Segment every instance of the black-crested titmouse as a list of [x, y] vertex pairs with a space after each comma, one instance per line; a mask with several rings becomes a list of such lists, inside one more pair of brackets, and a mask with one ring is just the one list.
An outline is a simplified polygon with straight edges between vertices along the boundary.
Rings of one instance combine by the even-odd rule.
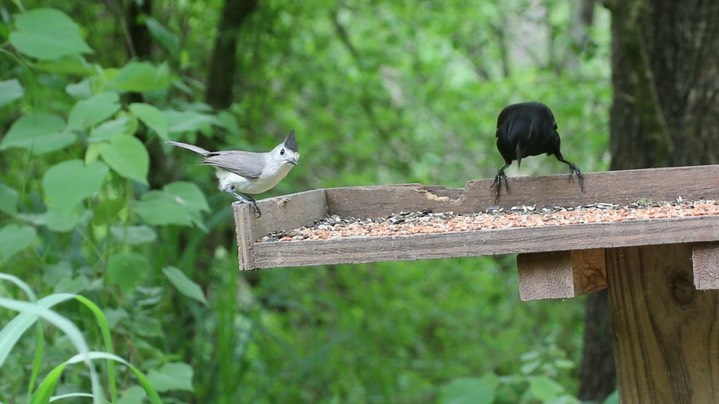
[[251, 204], [254, 210], [261, 215], [255, 200], [250, 194], [258, 194], [270, 190], [280, 182], [297, 163], [300, 156], [293, 129], [284, 141], [268, 152], [263, 153], [234, 150], [212, 152], [194, 145], [173, 141], [167, 141], [168, 144], [186, 149], [202, 155], [204, 158], [200, 164], [213, 166], [217, 169], [216, 174], [219, 181], [218, 188], [222, 191], [230, 193], [241, 202]]

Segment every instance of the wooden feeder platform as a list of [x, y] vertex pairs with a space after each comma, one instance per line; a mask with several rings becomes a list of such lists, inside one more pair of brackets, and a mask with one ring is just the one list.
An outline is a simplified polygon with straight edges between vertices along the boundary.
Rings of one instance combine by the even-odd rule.
[[680, 215], [675, 217], [584, 223], [396, 235], [338, 237], [284, 241], [261, 241], [265, 235], [309, 226], [328, 216], [363, 218], [378, 218], [402, 212], [451, 212], [462, 215], [521, 206], [550, 206], [575, 207], [601, 203], [625, 206], [640, 201], [686, 201], [719, 200], [719, 165], [585, 173], [585, 192], [581, 193], [576, 182], [569, 183], [567, 175], [540, 177], [509, 177], [510, 193], [503, 192], [499, 203], [490, 189], [491, 179], [470, 181], [461, 189], [411, 184], [320, 189], [257, 201], [263, 216], [257, 217], [247, 204], [234, 204], [240, 265], [243, 270], [267, 268], [451, 258], [503, 254], [517, 254], [521, 300], [569, 298], [609, 287], [613, 317], [614, 347], [621, 401], [625, 403], [666, 402], [719, 402], [719, 215]]

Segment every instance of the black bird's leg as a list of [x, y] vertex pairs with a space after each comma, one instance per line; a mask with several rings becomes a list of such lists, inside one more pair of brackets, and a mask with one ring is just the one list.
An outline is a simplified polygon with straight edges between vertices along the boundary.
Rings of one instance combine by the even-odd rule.
[[585, 192], [583, 175], [581, 171], [575, 164], [564, 159], [561, 153], [557, 151], [556, 155], [557, 159], [562, 162], [569, 165], [570, 171], [569, 181], [571, 182], [573, 174], [576, 174], [579, 182], [581, 192]]
[[249, 203], [252, 207], [253, 210], [258, 214], [257, 218], [261, 217], [261, 212], [258, 206], [257, 205], [255, 198], [245, 194], [240, 194], [233, 190], [232, 190], [228, 192], [231, 193], [236, 199], [242, 203]]
[[499, 169], [492, 184], [491, 183], [490, 189], [497, 187], [496, 192], [495, 203], [499, 201], [501, 192], [502, 183], [504, 183], [505, 188], [508, 194], [509, 192], [509, 187], [507, 177], [505, 173], [504, 174], [504, 169], [510, 166], [512, 162], [509, 162]]

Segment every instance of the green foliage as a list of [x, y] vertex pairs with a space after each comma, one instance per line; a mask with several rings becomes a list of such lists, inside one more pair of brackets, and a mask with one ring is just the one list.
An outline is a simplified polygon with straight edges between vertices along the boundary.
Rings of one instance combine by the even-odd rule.
[[21, 226], [14, 224], [10, 224], [0, 229], [0, 262], [6, 261], [15, 254], [32, 245], [38, 238], [35, 228], [28, 226]]
[[[112, 401], [117, 401], [117, 381], [114, 361], [118, 361], [129, 367], [153, 403], [160, 402], [159, 397], [152, 386], [138, 369], [112, 353], [113, 347], [108, 323], [102, 310], [91, 301], [81, 296], [70, 294], [53, 294], [38, 300], [31, 288], [17, 277], [0, 273], [0, 281], [8, 281], [19, 287], [31, 301], [4, 298], [0, 297], [0, 307], [20, 312], [0, 330], [0, 368], [27, 329], [35, 325], [38, 332], [36, 336], [36, 359], [33, 363], [32, 380], [38, 375], [44, 344], [40, 321], [45, 321], [57, 328], [65, 334], [78, 353], [50, 370], [36, 389], [31, 381], [27, 397], [34, 403], [46, 403], [58, 397], [53, 394], [68, 365], [83, 363], [89, 368], [92, 393], [75, 393], [63, 396], [68, 397], [91, 397], [94, 403], [102, 403], [104, 395], [95, 366], [94, 361], [101, 359], [107, 360], [107, 369], [108, 385]], [[106, 352], [97, 352], [91, 351], [82, 333], [74, 323], [51, 308], [70, 299], [78, 301], [92, 312], [99, 327]], [[169, 375], [176, 384], [181, 385], [186, 378]]]
[[440, 395], [439, 402], [446, 404], [490, 404], [494, 402], [496, 395], [496, 390], [499, 384], [499, 379], [494, 373], [489, 373], [477, 378], [462, 378], [454, 379], [440, 390]]
[[25, 115], [13, 123], [10, 129], [0, 144], [0, 150], [14, 147], [26, 149], [30, 151], [34, 154], [42, 154], [59, 150], [75, 142], [76, 136], [68, 132], [63, 132], [65, 125], [63, 119], [57, 116], [43, 113]]
[[18, 99], [22, 98], [24, 94], [24, 90], [17, 79], [12, 79], [10, 80], [0, 81], [0, 107], [1, 107]]
[[16, 30], [10, 34], [10, 43], [19, 51], [30, 57], [42, 60], [55, 60], [65, 56], [92, 53], [92, 51], [85, 42], [76, 23], [69, 17], [58, 10], [52, 9], [34, 9], [18, 15], [15, 22]]
[[[41, 401], [64, 394], [123, 402], [162, 401], [231, 402], [573, 402], [581, 329], [581, 301], [519, 303], [513, 260], [506, 258], [482, 258], [265, 271], [247, 276], [238, 274], [229, 196], [217, 192], [213, 174], [190, 153], [178, 153], [161, 145], [166, 139], [180, 139], [218, 148], [269, 150], [293, 127], [303, 156], [299, 165], [267, 196], [321, 187], [414, 182], [461, 187], [469, 179], [492, 176], [502, 161], [494, 147], [495, 114], [508, 103], [534, 99], [549, 104], [557, 116], [565, 155], [587, 172], [607, 167], [608, 27], [602, 13], [592, 36], [594, 47], [578, 55], [567, 44], [572, 1], [545, 1], [548, 41], [529, 41], [509, 28], [530, 20], [529, 1], [348, 3], [264, 1], [240, 28], [237, 61], [236, 104], [217, 112], [203, 102], [207, 66], [221, 10], [219, 1], [185, 2], [155, 1], [153, 14], [139, 17], [156, 45], [146, 61], [124, 55], [127, 20], [105, 4], [47, 0], [1, 5], [0, 35], [6, 40], [0, 51], [0, 213], [0, 268], [20, 289], [0, 287], [2, 301], [0, 338], [0, 402]], [[521, 175], [564, 173], [567, 167], [550, 159], [534, 158], [523, 164]], [[580, 57], [577, 69], [565, 69], [562, 58]], [[35, 336], [24, 335], [35, 324]]]

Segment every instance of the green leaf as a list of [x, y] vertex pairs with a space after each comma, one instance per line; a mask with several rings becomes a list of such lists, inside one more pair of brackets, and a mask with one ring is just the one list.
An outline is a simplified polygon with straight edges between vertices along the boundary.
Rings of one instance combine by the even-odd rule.
[[115, 119], [103, 122], [92, 130], [91, 135], [88, 141], [91, 142], [105, 141], [110, 140], [116, 136], [121, 135], [130, 135], [128, 128], [129, 118], [125, 116]]
[[179, 268], [169, 266], [171, 267], [163, 268], [163, 272], [176, 289], [185, 296], [198, 301], [207, 306], [207, 302], [200, 286], [187, 277]]
[[[97, 66], [89, 64], [80, 54], [72, 54], [70, 55], [66, 55], [54, 60], [40, 61], [34, 64], [34, 67], [41, 71], [63, 75], [84, 76], [91, 76], [95, 74]], [[91, 91], [87, 96], [88, 97], [92, 95]]]
[[[138, 369], [130, 363], [117, 355], [107, 352], [90, 351], [86, 354], [82, 353], [74, 356], [65, 362], [65, 364], [72, 364], [85, 363], [88, 359], [91, 361], [103, 360], [108, 361], [108, 368], [114, 369], [114, 366], [110, 366], [110, 361], [119, 363], [127, 367], [133, 374], [146, 393], [151, 403], [156, 404], [162, 404], [162, 401], [156, 391], [151, 385], [147, 377]], [[103, 402], [102, 398], [102, 392], [94, 390], [96, 386], [93, 385], [93, 392], [94, 402]], [[90, 308], [94, 312], [100, 312], [99, 316], [96, 315], [98, 322], [102, 322], [99, 317], [102, 316], [102, 312], [98, 307]], [[109, 332], [106, 332], [106, 324], [101, 327], [103, 331], [103, 339], [109, 339]], [[87, 305], [89, 301], [81, 296], [76, 296], [76, 299]], [[107, 376], [114, 381], [114, 370], [113, 373]]]
[[17, 212], [18, 192], [14, 189], [0, 182], [0, 211], [12, 216], [16, 214]]
[[554, 366], [559, 369], [571, 369], [575, 367], [575, 363], [572, 361], [567, 359], [563, 359], [559, 358], [561, 359], [556, 359], [554, 362]]
[[126, 206], [127, 201], [124, 198], [119, 197], [115, 198], [110, 198], [104, 199], [98, 204], [92, 206], [92, 224], [96, 226], [102, 226], [107, 224], [116, 222], [119, 214]]
[[62, 280], [66, 278], [71, 278], [73, 274], [73, 269], [70, 263], [66, 261], [60, 261], [53, 265], [45, 266], [43, 270], [43, 277], [42, 275], [43, 283], [47, 286], [52, 287], [58, 283]]
[[176, 59], [178, 58], [181, 50], [180, 41], [178, 36], [167, 29], [155, 19], [150, 17], [145, 17], [145, 23], [153, 38], [160, 44]]
[[520, 369], [522, 373], [526, 375], [530, 374], [534, 372], [540, 367], [541, 363], [539, 360], [535, 360], [525, 363], [523, 363]]
[[65, 88], [65, 92], [69, 95], [77, 99], [87, 99], [93, 96], [92, 87], [92, 81], [88, 77], [76, 83], [72, 83], [68, 84]]
[[157, 317], [145, 313], [141, 313], [132, 317], [132, 321], [133, 333], [136, 335], [149, 338], [161, 338], [166, 336], [166, 332], [163, 329], [163, 325]]
[[59, 117], [54, 115], [39, 113], [33, 113], [23, 116], [13, 123], [7, 134], [0, 143], [0, 151], [12, 147], [23, 148], [32, 151], [33, 154], [37, 155], [50, 152], [61, 149], [75, 142], [76, 136], [71, 133], [63, 132], [65, 125], [64, 121]]
[[89, 128], [103, 121], [113, 115], [120, 109], [119, 98], [118, 94], [106, 92], [94, 96], [86, 100], [78, 101], [69, 113], [67, 130], [80, 130]]
[[162, 192], [158, 191], [151, 191], [143, 195], [141, 201], [136, 201], [133, 206], [136, 211], [144, 220], [153, 225], [168, 225], [172, 224], [181, 225], [189, 225], [194, 222], [198, 227], [204, 230], [204, 226], [201, 219], [200, 211], [209, 211], [209, 207], [204, 195], [194, 183], [180, 181], [169, 184], [164, 187]]
[[16, 30], [10, 34], [10, 42], [17, 50], [31, 57], [43, 60], [52, 60], [67, 55], [93, 53], [92, 49], [88, 46], [81, 36], [79, 27], [72, 19], [62, 12], [56, 9], [46, 8], [41, 8], [28, 11], [19, 15], [16, 19]]
[[499, 383], [498, 377], [492, 373], [488, 373], [479, 378], [459, 378], [453, 380], [441, 388], [439, 394], [439, 403], [444, 404], [489, 404], [493, 403], [496, 395], [496, 390]]
[[158, 134], [159, 137], [164, 140], [168, 140], [168, 124], [166, 116], [157, 108], [151, 105], [143, 103], [134, 103], [129, 105], [129, 110], [141, 121], [147, 126]]
[[132, 386], [124, 390], [123, 390], [117, 404], [134, 404], [143, 402], [147, 396], [143, 389], [139, 386]]
[[111, 83], [112, 88], [125, 92], [139, 92], [161, 90], [167, 89], [170, 85], [171, 77], [168, 67], [164, 64], [157, 67], [150, 63], [146, 62], [130, 62], [121, 69], [114, 78]]
[[116, 172], [121, 176], [141, 183], [147, 185], [147, 177], [149, 169], [149, 155], [144, 145], [138, 139], [133, 136], [117, 136], [112, 138], [109, 144], [105, 144], [100, 147], [100, 155], [105, 162]]
[[229, 135], [236, 136], [241, 136], [242, 132], [238, 124], [236, 115], [226, 110], [222, 110], [217, 115], [217, 119], [221, 126], [226, 130]]
[[205, 196], [197, 185], [193, 183], [184, 181], [177, 181], [166, 185], [163, 189], [164, 191], [172, 195], [177, 197], [176, 201], [180, 204], [184, 206], [189, 210], [198, 211], [211, 211], [205, 197]]
[[529, 390], [530, 394], [539, 400], [544, 401], [552, 400], [560, 396], [564, 392], [564, 388], [559, 384], [553, 380], [545, 376], [537, 376], [529, 379]]
[[116, 285], [126, 292], [130, 292], [136, 288], [152, 269], [149, 262], [145, 256], [131, 252], [121, 252], [112, 256], [108, 261], [105, 276], [106, 282], [112, 285]]
[[108, 172], [108, 167], [104, 164], [98, 161], [93, 162], [85, 166], [81, 160], [69, 160], [57, 164], [48, 169], [43, 178], [43, 185], [48, 202], [49, 208], [60, 212], [70, 212], [81, 202], [85, 199], [94, 195], [101, 187]]
[[154, 242], [157, 237], [155, 230], [151, 227], [147, 226], [111, 226], [110, 231], [114, 238], [127, 244], [134, 245]]
[[0, 263], [7, 260], [17, 253], [32, 245], [38, 238], [35, 228], [30, 226], [21, 226], [14, 224], [10, 224], [0, 229]]
[[56, 232], [68, 232], [74, 229], [78, 225], [82, 223], [86, 223], [90, 220], [92, 213], [88, 210], [78, 206], [73, 209], [68, 211], [64, 210], [55, 210], [51, 209], [46, 212], [36, 216], [36, 224], [43, 225]]
[[134, 200], [133, 207], [137, 213], [148, 223], [152, 225], [188, 225], [192, 224], [192, 218], [185, 207], [179, 204], [174, 196], [160, 191], [151, 191], [144, 194], [139, 202]]
[[0, 107], [10, 103], [23, 97], [24, 93], [24, 90], [20, 83], [17, 79], [12, 79], [10, 80], [0, 81]]
[[151, 370], [148, 374], [148, 378], [153, 387], [159, 392], [163, 392], [171, 390], [180, 390], [193, 391], [192, 384], [193, 371], [189, 364], [183, 363], [167, 363], [158, 370]]
[[78, 275], [80, 276], [74, 277], [63, 278], [57, 283], [53, 285], [53, 291], [56, 293], [79, 293], [87, 289], [91, 281], [84, 275]]
[[212, 124], [219, 124], [219, 121], [214, 116], [190, 110], [187, 111], [165, 110], [164, 113], [167, 119], [169, 125], [168, 130], [171, 133], [180, 133], [196, 131], [207, 127]]
[[619, 397], [618, 390], [615, 390], [615, 391], [605, 398], [602, 404], [619, 404]]

